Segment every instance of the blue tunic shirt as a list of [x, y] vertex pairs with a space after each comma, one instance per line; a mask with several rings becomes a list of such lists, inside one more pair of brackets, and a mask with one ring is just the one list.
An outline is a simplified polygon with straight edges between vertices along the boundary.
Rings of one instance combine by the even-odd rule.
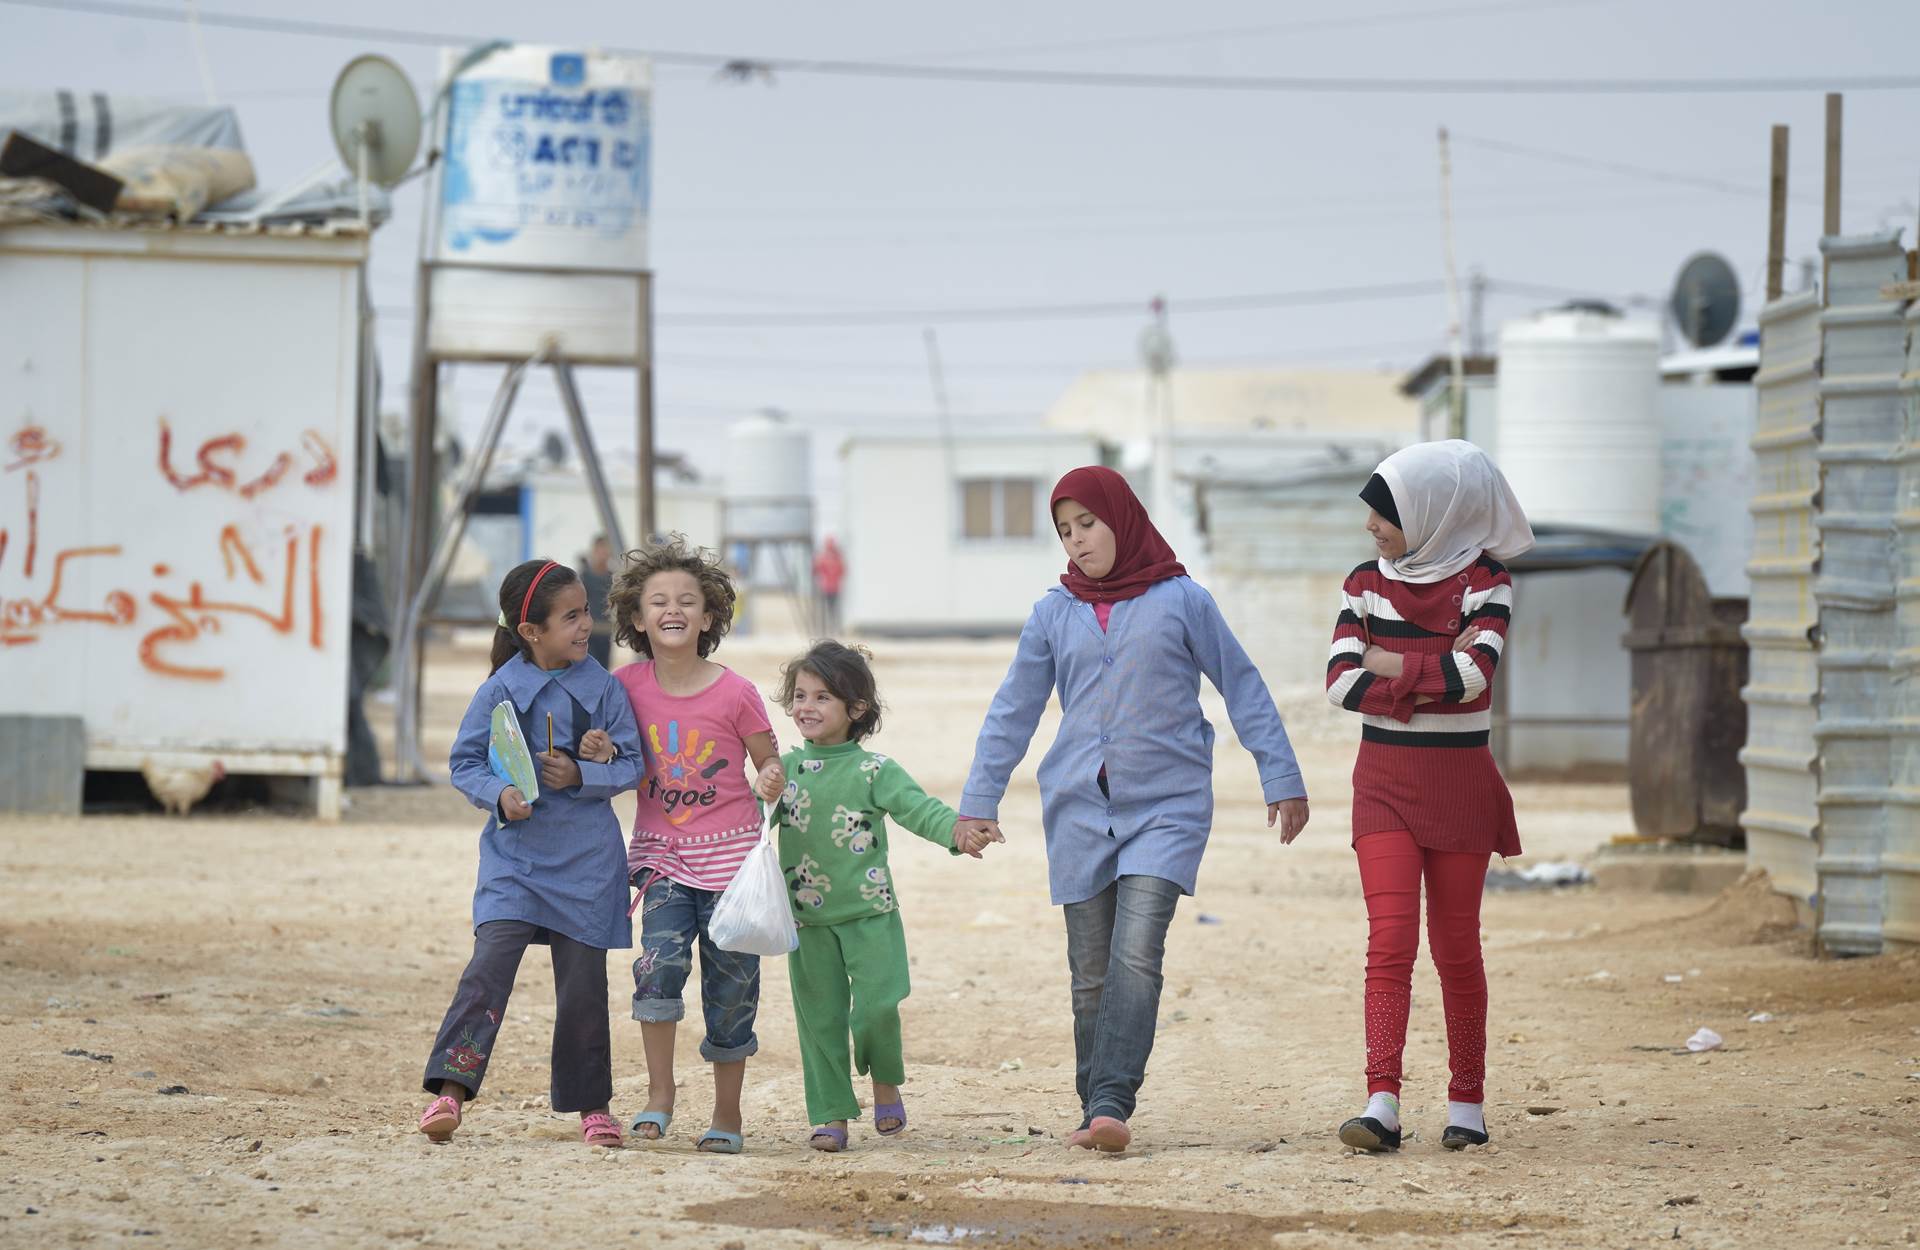
[[[1024, 756], [1050, 694], [1057, 688], [1064, 717], [1057, 738], [1038, 769], [1052, 901], [1057, 905], [1093, 898], [1121, 875], [1156, 875], [1192, 893], [1212, 821], [1213, 729], [1198, 706], [1201, 673], [1224, 695], [1236, 734], [1258, 763], [1263, 796], [1268, 803], [1306, 797], [1303, 779], [1270, 692], [1206, 590], [1184, 576], [1158, 582], [1142, 595], [1115, 603], [1105, 632], [1090, 605], [1056, 584], [1036, 605], [1021, 634], [1015, 659], [988, 712], [959, 809], [967, 817], [996, 818], [1011, 772]], [[1105, 765], [1110, 796], [1103, 795], [1098, 776]]]
[[[610, 799], [636, 786], [643, 767], [641, 744], [626, 690], [591, 657], [557, 671], [544, 671], [518, 654], [481, 685], [462, 721], [449, 759], [453, 785], [490, 818], [480, 836], [478, 882], [473, 904], [474, 926], [497, 920], [525, 921], [602, 950], [632, 946], [624, 835]], [[552, 714], [554, 748], [577, 756], [576, 725], [604, 730], [618, 750], [610, 764], [579, 760], [582, 784], [566, 790], [542, 789], [526, 821], [502, 822], [496, 806], [508, 784], [491, 771], [488, 760], [492, 710], [506, 699], [513, 703], [531, 750], [545, 749], [547, 714]]]

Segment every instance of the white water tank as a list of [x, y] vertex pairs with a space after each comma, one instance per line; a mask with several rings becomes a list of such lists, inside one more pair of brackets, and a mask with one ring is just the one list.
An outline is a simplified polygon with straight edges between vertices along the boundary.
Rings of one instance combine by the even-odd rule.
[[1532, 522], [1578, 526], [1632, 534], [1659, 533], [1663, 436], [1658, 412], [1659, 334], [1656, 326], [1597, 309], [1569, 308], [1543, 312], [1502, 326], [1498, 372], [1498, 461]]
[[748, 418], [728, 426], [723, 495], [727, 508], [727, 540], [811, 540], [813, 503], [811, 439], [807, 431], [775, 415], [767, 414]]

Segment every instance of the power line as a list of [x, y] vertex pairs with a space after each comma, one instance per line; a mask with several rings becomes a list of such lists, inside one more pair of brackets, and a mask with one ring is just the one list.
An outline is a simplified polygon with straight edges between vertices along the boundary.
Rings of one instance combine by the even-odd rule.
[[[1139, 298], [1023, 305], [930, 307], [859, 310], [756, 310], [733, 313], [664, 313], [656, 319], [660, 329], [848, 328], [967, 323], [1015, 323], [1147, 316], [1150, 304]], [[1439, 279], [1388, 284], [1170, 299], [1171, 311], [1180, 316], [1333, 305], [1430, 296], [1444, 293], [1445, 285]], [[1485, 289], [1494, 294], [1547, 299], [1602, 298], [1632, 305], [1651, 297], [1612, 294], [1599, 290], [1488, 280]], [[391, 319], [411, 319], [414, 310], [408, 305], [381, 303], [376, 307], [381, 316]]]
[[[1704, 176], [1632, 164], [1604, 160], [1569, 152], [1468, 135], [1452, 134], [1459, 144], [1575, 167], [1618, 174], [1646, 180], [1699, 188], [1736, 195], [1750, 199], [1767, 195], [1766, 186], [1758, 184], [1741, 184]], [[1820, 196], [1801, 194], [1791, 198], [1818, 201]]]
[[[657, 63], [710, 69], [743, 83], [788, 74], [975, 84], [1296, 94], [1439, 95], [1650, 95], [1912, 90], [1920, 88], [1920, 74], [1897, 74], [1711, 78], [1440, 78], [1238, 75], [1046, 70], [931, 65], [820, 58], [768, 58], [662, 49], [615, 49], [650, 57]], [[435, 31], [201, 11], [196, 18], [203, 25], [270, 33], [441, 46], [470, 46], [476, 41], [474, 32]], [[178, 23], [189, 21], [185, 11], [117, 0], [0, 0], [4, 6]]]
[[[879, 325], [1033, 321], [1146, 316], [1149, 305], [1140, 299], [1048, 304], [850, 311], [794, 312], [693, 313], [661, 318], [661, 326], [694, 327], [806, 326], [875, 326]], [[1174, 299], [1171, 306], [1180, 315], [1333, 304], [1412, 297], [1437, 294], [1443, 285], [1436, 280], [1312, 290]]]
[[1126, 35], [1038, 44], [1004, 45], [959, 51], [908, 54], [888, 59], [904, 62], [936, 62], [962, 60], [980, 56], [1021, 55], [1120, 49], [1135, 47], [1160, 47], [1254, 37], [1395, 25], [1514, 12], [1534, 13], [1545, 9], [1594, 4], [1600, 0], [1502, 0], [1496, 3], [1481, 3], [1450, 8], [1397, 10], [1386, 12], [1156, 34]]

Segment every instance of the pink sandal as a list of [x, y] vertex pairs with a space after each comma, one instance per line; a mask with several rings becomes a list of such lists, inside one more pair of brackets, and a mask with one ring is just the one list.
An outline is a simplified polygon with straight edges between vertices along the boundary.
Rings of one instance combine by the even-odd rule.
[[423, 1113], [420, 1120], [419, 1129], [434, 1143], [448, 1142], [462, 1121], [461, 1101], [453, 1096], [443, 1096], [435, 1099]]
[[617, 1122], [608, 1113], [592, 1113], [581, 1117], [581, 1128], [584, 1142], [591, 1147], [620, 1148], [624, 1146], [624, 1138]]

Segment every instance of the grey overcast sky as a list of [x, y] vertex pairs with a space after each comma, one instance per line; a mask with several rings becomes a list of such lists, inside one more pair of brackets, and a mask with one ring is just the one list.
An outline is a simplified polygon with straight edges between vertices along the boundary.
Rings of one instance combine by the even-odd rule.
[[[709, 69], [656, 66], [653, 186], [662, 446], [716, 458], [726, 421], [768, 405], [821, 424], [931, 428], [922, 326], [713, 328], [673, 324], [691, 315], [1139, 300], [1141, 317], [940, 325], [954, 412], [981, 422], [1032, 421], [1082, 369], [1130, 365], [1148, 297], [1166, 292], [1182, 359], [1197, 364], [1404, 368], [1442, 345], [1447, 312], [1439, 295], [1261, 310], [1182, 312], [1183, 298], [1432, 281], [1442, 273], [1435, 128], [1454, 129], [1458, 261], [1502, 282], [1615, 297], [1664, 294], [1684, 257], [1702, 247], [1728, 254], [1747, 285], [1747, 324], [1763, 270], [1769, 124], [1793, 126], [1789, 257], [1816, 254], [1823, 105], [1819, 92], [1634, 95], [1295, 94], [934, 81], [782, 73], [771, 85], [718, 83]], [[968, 5], [773, 2], [674, 5], [591, 0], [419, 2], [206, 0], [201, 9], [558, 44], [1082, 71], [1413, 78], [1833, 77], [1920, 73], [1912, 0], [1740, 0], [1369, 0], [1341, 3], [976, 0]], [[438, 57], [431, 47], [364, 37], [295, 36], [204, 26], [205, 59], [220, 99], [235, 106], [263, 185], [294, 179], [330, 153], [326, 96], [336, 69], [363, 50], [392, 55], [429, 94]], [[0, 4], [0, 83], [200, 100], [203, 81], [187, 26], [168, 22]], [[1845, 230], [1913, 224], [1920, 192], [1920, 90], [1849, 93], [1846, 100]], [[420, 194], [414, 184], [377, 240], [374, 273], [391, 408], [400, 406]], [[586, 396], [606, 448], [632, 449], [631, 392], [623, 379], [595, 377]], [[526, 446], [557, 423], [550, 389], [533, 385], [512, 441]], [[458, 423], [476, 426], [492, 380], [477, 367], [457, 387]], [[1496, 294], [1489, 325], [1549, 302], [1539, 295]]]

